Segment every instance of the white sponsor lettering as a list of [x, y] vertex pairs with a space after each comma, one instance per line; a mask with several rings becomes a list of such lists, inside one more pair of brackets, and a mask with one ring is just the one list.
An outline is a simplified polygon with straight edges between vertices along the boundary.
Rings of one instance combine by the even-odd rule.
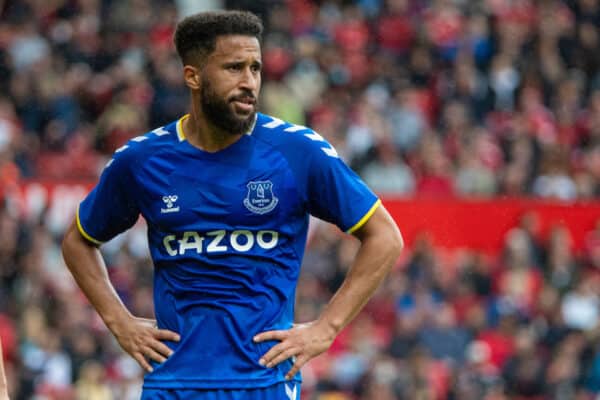
[[186, 250], [195, 250], [198, 254], [202, 253], [202, 245], [204, 238], [200, 236], [197, 232], [192, 231], [190, 232], [184, 232], [182, 239], [178, 240], [179, 244], [179, 253], [180, 255], [184, 254]]
[[171, 243], [169, 242], [177, 240], [175, 235], [166, 235], [163, 240], [163, 244], [167, 252], [170, 256], [174, 256], [178, 254], [178, 251], [172, 248]]
[[213, 238], [209, 244], [207, 248], [207, 252], [211, 253], [216, 252], [226, 251], [228, 249], [226, 245], [220, 245], [221, 242], [225, 236], [226, 232], [225, 230], [219, 230], [215, 231], [207, 232], [206, 236], [213, 236]]
[[[232, 246], [236, 251], [245, 252], [251, 249], [254, 244], [254, 237], [251, 231], [245, 230], [238, 230], [240, 231], [235, 231], [231, 234], [230, 238], [230, 242]], [[241, 244], [239, 241], [240, 236], [246, 236], [245, 242], [243, 239]]]
[[[257, 242], [261, 248], [267, 249], [271, 249], [275, 247], [278, 241], [278, 232], [274, 231], [266, 230], [268, 231], [259, 231], [257, 234]], [[265, 235], [269, 235], [270, 238], [267, 242], [265, 239]]]
[[257, 246], [262, 249], [267, 250], [273, 249], [277, 246], [279, 238], [279, 232], [270, 230], [261, 230], [257, 232], [253, 232], [248, 230], [237, 230], [232, 232], [228, 232], [224, 230], [215, 230], [203, 234], [195, 231], [186, 231], [179, 235], [168, 235], [164, 237], [162, 242], [167, 254], [171, 256], [183, 255], [188, 251], [194, 251], [198, 254], [207, 253], [221, 253], [226, 252], [232, 249], [238, 252], [246, 252]]

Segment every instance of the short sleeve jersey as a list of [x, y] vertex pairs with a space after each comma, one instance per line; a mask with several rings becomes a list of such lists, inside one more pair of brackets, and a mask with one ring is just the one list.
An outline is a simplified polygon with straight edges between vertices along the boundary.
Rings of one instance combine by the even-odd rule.
[[232, 388], [265, 387], [283, 381], [293, 362], [289, 359], [273, 369], [260, 366], [258, 360], [275, 342], [253, 343], [252, 336], [267, 330], [291, 328], [293, 322], [295, 291], [306, 240], [309, 213], [334, 224], [344, 231], [352, 232], [362, 226], [374, 212], [380, 203], [377, 197], [339, 157], [334, 148], [315, 132], [303, 126], [293, 125], [266, 115], [258, 114], [253, 129], [233, 144], [217, 152], [206, 152], [189, 144], [182, 129], [182, 119], [131, 140], [116, 152], [105, 168], [97, 185], [78, 207], [77, 223], [82, 236], [99, 245], [131, 227], [141, 214], [147, 223], [149, 248], [154, 265], [154, 306], [158, 326], [181, 334], [180, 343], [166, 342], [175, 352], [164, 364], [154, 364], [154, 371], [145, 376], [144, 388]]

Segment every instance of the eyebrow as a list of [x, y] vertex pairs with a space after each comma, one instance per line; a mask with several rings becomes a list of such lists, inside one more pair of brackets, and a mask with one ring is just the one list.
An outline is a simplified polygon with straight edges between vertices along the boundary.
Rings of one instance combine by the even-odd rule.
[[[234, 60], [232, 61], [223, 61], [222, 64], [224, 66], [229, 66], [242, 65], [247, 64], [247, 61], [245, 60]], [[254, 61], [250, 62], [250, 65], [257, 65], [261, 67], [262, 67], [263, 64], [261, 60], [252, 60]]]

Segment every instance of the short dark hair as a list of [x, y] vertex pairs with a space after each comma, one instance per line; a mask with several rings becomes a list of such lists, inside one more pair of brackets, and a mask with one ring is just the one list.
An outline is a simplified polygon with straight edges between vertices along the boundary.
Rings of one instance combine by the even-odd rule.
[[203, 12], [191, 15], [180, 21], [177, 25], [174, 36], [174, 41], [177, 52], [180, 58], [184, 64], [193, 64], [198, 61], [203, 62], [203, 59], [213, 52], [215, 49], [217, 37], [224, 35], [242, 35], [255, 36], [260, 42], [263, 29], [262, 21], [259, 17], [252, 13], [247, 11], [212, 11], [208, 12]]

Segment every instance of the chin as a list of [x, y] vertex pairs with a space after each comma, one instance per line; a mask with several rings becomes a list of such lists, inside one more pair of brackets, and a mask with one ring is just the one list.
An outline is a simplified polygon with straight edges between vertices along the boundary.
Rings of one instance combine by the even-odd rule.
[[239, 123], [244, 123], [249, 121], [253, 121], [253, 118], [254, 120], [256, 114], [256, 110], [252, 110], [252, 111], [247, 113], [233, 112], [232, 115]]
[[247, 133], [252, 127], [256, 113], [257, 112], [253, 112], [246, 115], [240, 115], [236, 113], [230, 114], [229, 118], [225, 120], [221, 119], [220, 124], [221, 128], [234, 135], [239, 135]]

